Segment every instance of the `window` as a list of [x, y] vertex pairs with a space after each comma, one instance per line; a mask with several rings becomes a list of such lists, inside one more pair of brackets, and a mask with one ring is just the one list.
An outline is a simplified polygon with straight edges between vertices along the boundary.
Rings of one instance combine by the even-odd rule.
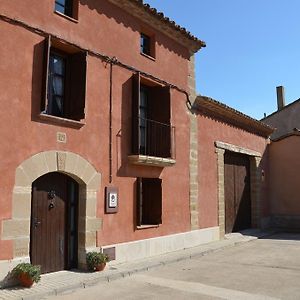
[[55, 11], [70, 17], [73, 18], [77, 19], [78, 17], [78, 0], [55, 0]]
[[154, 59], [155, 57], [155, 39], [153, 34], [149, 34], [141, 33], [140, 36], [140, 53], [146, 56], [146, 57]]
[[151, 38], [147, 35], [143, 33], [141, 33], [140, 40], [141, 53], [143, 53], [150, 56], [151, 54]]
[[86, 78], [86, 52], [80, 50], [72, 46], [73, 47], [61, 43], [57, 40], [48, 38], [45, 42], [45, 49], [44, 86], [44, 95], [42, 100], [41, 108], [42, 114], [79, 121], [84, 119], [85, 100]]
[[157, 225], [162, 224], [162, 180], [158, 178], [137, 178], [137, 226], [148, 225]]
[[65, 99], [65, 84], [66, 76], [65, 72], [66, 68], [66, 58], [58, 54], [52, 52], [50, 53], [49, 68], [48, 91], [48, 102], [47, 113], [54, 116], [63, 117], [65, 109], [64, 105]]
[[132, 113], [132, 119], [133, 123], [132, 128], [132, 154], [137, 155], [143, 155], [167, 158], [171, 158], [174, 151], [171, 148], [171, 138], [174, 134], [175, 129], [170, 123], [170, 87], [162, 86], [152, 82], [148, 82], [145, 79], [141, 78], [139, 72], [133, 76], [133, 90]]

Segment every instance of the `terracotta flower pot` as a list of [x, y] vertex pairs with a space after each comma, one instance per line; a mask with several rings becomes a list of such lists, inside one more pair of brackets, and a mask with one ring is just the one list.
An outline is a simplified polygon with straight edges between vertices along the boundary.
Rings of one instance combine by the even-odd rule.
[[27, 273], [21, 273], [18, 278], [21, 285], [21, 286], [29, 288], [33, 285], [34, 282], [33, 281], [28, 275]]
[[96, 271], [103, 271], [106, 265], [106, 263], [100, 263], [100, 264], [96, 266]]

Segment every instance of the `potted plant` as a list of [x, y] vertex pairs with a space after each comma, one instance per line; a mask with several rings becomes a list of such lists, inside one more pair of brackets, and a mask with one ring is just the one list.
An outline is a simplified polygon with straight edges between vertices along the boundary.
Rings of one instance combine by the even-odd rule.
[[20, 284], [25, 287], [31, 287], [35, 281], [37, 283], [40, 279], [41, 271], [40, 266], [29, 264], [31, 263], [19, 263], [12, 271], [13, 276], [18, 279]]
[[88, 252], [86, 258], [88, 269], [92, 271], [100, 271], [104, 270], [105, 267], [107, 262], [109, 261], [109, 259], [108, 255], [100, 252]]

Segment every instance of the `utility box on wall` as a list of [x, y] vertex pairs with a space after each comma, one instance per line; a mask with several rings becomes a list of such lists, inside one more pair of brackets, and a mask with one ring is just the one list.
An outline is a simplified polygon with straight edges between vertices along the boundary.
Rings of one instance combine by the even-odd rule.
[[118, 188], [114, 187], [106, 187], [105, 196], [105, 212], [108, 213], [117, 213], [118, 211]]

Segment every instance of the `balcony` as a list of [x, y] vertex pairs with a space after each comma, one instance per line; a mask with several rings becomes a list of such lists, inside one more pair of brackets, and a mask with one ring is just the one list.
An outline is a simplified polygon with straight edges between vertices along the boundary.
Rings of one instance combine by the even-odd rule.
[[129, 161], [134, 164], [140, 165], [157, 166], [161, 167], [170, 166], [174, 165], [176, 163], [175, 156], [175, 127], [169, 124], [166, 124], [156, 121], [139, 117], [134, 120], [135, 125], [133, 129], [133, 143], [132, 154], [128, 156]]

